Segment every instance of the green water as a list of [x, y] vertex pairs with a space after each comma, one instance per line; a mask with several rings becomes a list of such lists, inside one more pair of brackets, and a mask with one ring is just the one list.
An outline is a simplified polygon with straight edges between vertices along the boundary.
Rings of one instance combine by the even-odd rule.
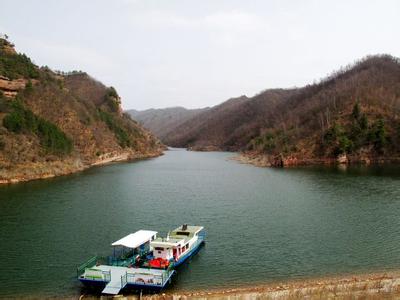
[[164, 233], [182, 223], [204, 225], [208, 231], [207, 244], [191, 263], [180, 270], [171, 288], [175, 290], [189, 289], [218, 288], [230, 285], [244, 285], [281, 280], [396, 268], [400, 267], [400, 167], [353, 167], [346, 170], [322, 167], [287, 169], [258, 168], [227, 160], [233, 154], [180, 151], [167, 151], [163, 157], [132, 163], [121, 163], [92, 169], [79, 174], [53, 179], [0, 187], [0, 296], [23, 295], [78, 295], [82, 290], [75, 278], [76, 266], [95, 254], [106, 254], [111, 250], [109, 244], [128, 233], [141, 229], [151, 229]]

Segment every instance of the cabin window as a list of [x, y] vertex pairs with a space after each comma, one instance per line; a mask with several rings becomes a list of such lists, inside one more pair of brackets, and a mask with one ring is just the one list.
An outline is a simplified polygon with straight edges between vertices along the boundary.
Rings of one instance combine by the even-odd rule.
[[176, 232], [176, 235], [181, 235], [188, 236], [191, 234], [189, 232], [185, 232], [180, 231]]
[[159, 251], [163, 251], [165, 249], [161, 247], [155, 247], [155, 250]]

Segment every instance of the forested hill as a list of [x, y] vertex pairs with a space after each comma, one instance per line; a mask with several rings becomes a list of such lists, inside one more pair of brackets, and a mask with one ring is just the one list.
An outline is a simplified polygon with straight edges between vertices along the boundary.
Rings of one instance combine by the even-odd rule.
[[296, 93], [280, 104], [266, 116], [265, 121], [257, 136], [250, 140], [242, 149], [266, 155], [268, 163], [282, 165], [337, 161], [344, 162], [364, 162], [390, 160], [398, 160], [400, 156], [400, 59], [387, 55], [368, 57], [336, 72], [318, 84], [310, 85], [297, 90]]
[[263, 157], [264, 164], [287, 164], [308, 163], [339, 160], [346, 161], [367, 161], [383, 159], [397, 159], [400, 155], [400, 59], [387, 55], [376, 55], [367, 57], [335, 72], [318, 83], [308, 85], [302, 88], [266, 90], [251, 98], [244, 96], [231, 99], [200, 113], [171, 129], [167, 135], [163, 137], [164, 142], [170, 146], [185, 147], [197, 150], [222, 150], [245, 151], [249, 156]]
[[293, 91], [276, 89], [266, 91], [252, 98], [244, 96], [230, 99], [199, 114], [183, 123], [172, 131], [164, 138], [164, 142], [168, 145], [179, 147], [186, 147], [195, 150], [223, 150], [234, 151], [244, 149], [248, 142], [257, 135], [261, 127], [265, 121], [265, 116], [277, 105], [292, 95]]
[[159, 140], [126, 115], [122, 113], [120, 99], [115, 89], [104, 85], [83, 72], [62, 73], [53, 71], [47, 67], [38, 67], [25, 55], [16, 52], [13, 45], [7, 39], [0, 39], [0, 182], [20, 181], [54, 176], [74, 172], [95, 164], [99, 164], [114, 160], [154, 156], [161, 154], [163, 147]]

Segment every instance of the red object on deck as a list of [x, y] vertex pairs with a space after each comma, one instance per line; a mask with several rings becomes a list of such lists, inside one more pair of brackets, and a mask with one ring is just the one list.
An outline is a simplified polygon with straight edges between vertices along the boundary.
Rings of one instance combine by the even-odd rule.
[[149, 261], [149, 265], [154, 268], [165, 268], [169, 266], [169, 261], [165, 259], [161, 258], [156, 258]]

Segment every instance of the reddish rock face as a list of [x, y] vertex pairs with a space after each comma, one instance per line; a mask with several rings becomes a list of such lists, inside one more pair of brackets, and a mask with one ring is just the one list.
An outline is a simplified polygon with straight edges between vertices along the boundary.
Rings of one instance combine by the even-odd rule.
[[339, 155], [337, 158], [337, 163], [342, 164], [347, 164], [349, 162], [348, 158], [346, 154], [341, 154], [343, 155]]
[[0, 77], [0, 88], [1, 90], [12, 91], [17, 91], [24, 88], [27, 82], [27, 80], [23, 79], [19, 79], [13, 80], [3, 79], [6, 77], [2, 77], [1, 79]]
[[16, 54], [16, 52], [12, 44], [5, 44], [7, 45], [3, 45], [2, 51], [3, 49], [4, 53], [9, 54]]
[[3, 90], [3, 95], [8, 98], [13, 98], [18, 94], [17, 91], [7, 91]]
[[[18, 93], [18, 91], [25, 89], [26, 85], [29, 81], [26, 79], [20, 79], [10, 80], [6, 77], [2, 76], [0, 76], [0, 89], [6, 97], [11, 98], [15, 97]], [[39, 81], [35, 79], [31, 79], [31, 83], [34, 85], [38, 83]]]

